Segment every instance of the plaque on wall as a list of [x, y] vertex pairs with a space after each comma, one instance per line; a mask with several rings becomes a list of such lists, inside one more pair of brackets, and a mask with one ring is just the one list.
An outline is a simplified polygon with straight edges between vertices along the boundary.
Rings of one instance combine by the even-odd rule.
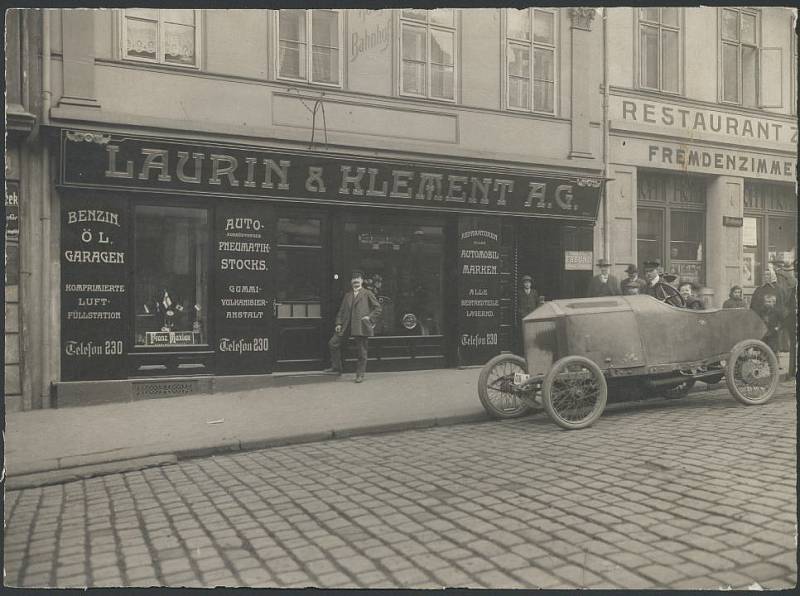
[[125, 378], [125, 340], [128, 323], [128, 210], [124, 202], [107, 197], [83, 196], [65, 196], [62, 201], [61, 224], [61, 379], [66, 381]]
[[218, 374], [264, 374], [272, 372], [273, 358], [272, 334], [274, 301], [273, 260], [274, 217], [272, 208], [263, 205], [221, 201], [217, 205], [214, 231], [216, 280], [215, 305], [216, 369]]
[[458, 239], [459, 307], [459, 320], [458, 343], [459, 363], [463, 365], [483, 364], [499, 352], [500, 308], [499, 276], [500, 272], [500, 251], [499, 247], [500, 223], [484, 217], [460, 217], [459, 222]]

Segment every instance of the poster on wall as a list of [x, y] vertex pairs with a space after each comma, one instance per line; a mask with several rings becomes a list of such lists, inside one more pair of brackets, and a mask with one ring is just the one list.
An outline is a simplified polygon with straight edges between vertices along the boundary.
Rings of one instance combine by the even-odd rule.
[[128, 323], [128, 298], [127, 275], [129, 258], [128, 243], [128, 213], [125, 203], [108, 197], [80, 196], [63, 198], [61, 213], [61, 379], [67, 381], [125, 378], [125, 340]]
[[5, 209], [6, 215], [5, 238], [5, 284], [8, 286], [18, 285], [19, 281], [19, 183], [15, 181], [7, 181], [5, 189]]
[[483, 364], [499, 352], [500, 308], [499, 278], [500, 270], [500, 253], [499, 246], [500, 224], [483, 217], [460, 217], [459, 221], [458, 238], [459, 304], [459, 323], [458, 342], [459, 364], [464, 365]]
[[215, 303], [216, 367], [217, 374], [263, 374], [272, 372], [274, 347], [272, 343], [273, 313], [275, 295], [273, 281], [273, 239], [274, 223], [273, 210], [266, 206], [221, 201], [217, 206], [214, 230], [216, 282]]

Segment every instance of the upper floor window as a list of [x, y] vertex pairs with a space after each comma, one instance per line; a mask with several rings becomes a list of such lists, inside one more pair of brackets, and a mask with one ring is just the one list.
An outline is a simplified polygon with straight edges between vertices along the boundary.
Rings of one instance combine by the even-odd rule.
[[279, 11], [278, 38], [278, 77], [313, 83], [340, 86], [342, 79], [342, 20], [339, 10], [312, 9], [314, 10], [284, 9]]
[[455, 101], [455, 82], [456, 20], [455, 9], [403, 9], [400, 16], [401, 38], [401, 74], [400, 94]]
[[755, 107], [759, 105], [758, 91], [759, 87], [759, 65], [760, 59], [759, 16], [757, 11], [742, 8], [726, 7], [720, 9], [720, 22], [722, 77], [722, 101], [740, 104], [744, 106]]
[[639, 81], [641, 87], [669, 93], [680, 93], [681, 54], [680, 49], [680, 9], [675, 7], [651, 8], [639, 8]]
[[507, 9], [506, 16], [507, 103], [509, 108], [528, 110], [547, 113], [555, 113], [555, 101], [557, 52], [557, 13], [552, 9], [529, 9]]
[[122, 52], [125, 59], [161, 64], [190, 67], [198, 67], [199, 29], [199, 11], [192, 9], [124, 9], [122, 28]]

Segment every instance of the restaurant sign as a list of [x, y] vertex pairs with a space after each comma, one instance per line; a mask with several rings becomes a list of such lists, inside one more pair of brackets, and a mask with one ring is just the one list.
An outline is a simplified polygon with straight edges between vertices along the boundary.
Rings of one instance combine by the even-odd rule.
[[279, 149], [209, 144], [196, 141], [178, 141], [81, 131], [63, 131], [60, 182], [63, 186], [124, 189], [140, 191], [239, 197], [309, 203], [361, 205], [394, 208], [531, 216], [594, 221], [597, 216], [602, 183], [601, 178], [558, 176], [542, 176], [507, 170], [343, 156]]

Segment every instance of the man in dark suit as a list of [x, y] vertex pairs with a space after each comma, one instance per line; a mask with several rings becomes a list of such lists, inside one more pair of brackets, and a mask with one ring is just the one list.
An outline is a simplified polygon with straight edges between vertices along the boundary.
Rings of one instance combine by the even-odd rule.
[[342, 373], [341, 347], [348, 336], [352, 336], [357, 345], [358, 357], [355, 382], [360, 384], [364, 379], [368, 357], [367, 344], [368, 337], [374, 335], [374, 328], [381, 311], [381, 306], [374, 294], [363, 286], [363, 273], [359, 271], [354, 271], [351, 276], [351, 283], [352, 289], [345, 294], [335, 319], [335, 332], [329, 342], [331, 357], [331, 367], [324, 372]]
[[638, 268], [633, 264], [629, 264], [625, 271], [629, 276], [620, 283], [621, 294], [625, 295], [640, 294], [645, 294], [646, 282], [638, 277]]
[[[671, 285], [663, 280], [659, 271], [660, 265], [660, 261], [648, 261], [644, 263], [646, 286], [644, 293], [654, 297], [659, 300], [674, 306], [683, 306], [683, 300], [678, 291]], [[674, 275], [671, 279], [676, 279]]]
[[589, 284], [588, 293], [588, 297], [594, 297], [620, 295], [620, 292], [618, 280], [612, 275], [610, 275], [610, 269], [611, 265], [606, 259], [602, 258], [597, 263], [600, 273], [592, 278]]

